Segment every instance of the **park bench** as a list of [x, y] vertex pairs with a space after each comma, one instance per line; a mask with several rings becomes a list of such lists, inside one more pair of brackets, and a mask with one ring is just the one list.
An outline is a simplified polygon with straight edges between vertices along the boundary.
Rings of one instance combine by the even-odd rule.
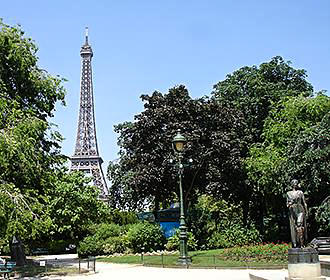
[[3, 274], [4, 278], [5, 279], [9, 279], [9, 275], [13, 270], [16, 265], [16, 262], [7, 262], [4, 264], [0, 264], [0, 274]]
[[32, 254], [35, 255], [47, 255], [49, 253], [47, 249], [45, 248], [36, 248], [32, 250]]

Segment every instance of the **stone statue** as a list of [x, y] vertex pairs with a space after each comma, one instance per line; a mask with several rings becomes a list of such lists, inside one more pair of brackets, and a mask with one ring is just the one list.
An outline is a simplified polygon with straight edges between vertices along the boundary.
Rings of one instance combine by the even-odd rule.
[[292, 186], [292, 190], [287, 192], [287, 206], [289, 210], [290, 229], [291, 233], [292, 245], [294, 248], [298, 247], [303, 248], [307, 240], [307, 231], [306, 220], [308, 215], [308, 211], [303, 192], [299, 189], [301, 184], [298, 184], [298, 180], [295, 179], [291, 181]]

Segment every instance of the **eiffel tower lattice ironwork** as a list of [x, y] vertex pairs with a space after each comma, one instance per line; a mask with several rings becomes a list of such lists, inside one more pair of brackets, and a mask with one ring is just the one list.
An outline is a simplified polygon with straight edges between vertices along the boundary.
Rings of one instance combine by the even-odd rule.
[[96, 133], [94, 110], [93, 85], [92, 80], [92, 67], [91, 62], [93, 55], [92, 49], [88, 42], [88, 28], [86, 28], [86, 33], [85, 42], [80, 51], [80, 54], [82, 58], [81, 75], [80, 102], [78, 121], [78, 125], [76, 141], [74, 154], [71, 158], [71, 166], [70, 171], [73, 171], [77, 170], [82, 171], [93, 177], [93, 184], [100, 188], [100, 199], [107, 199], [108, 191], [105, 179], [101, 166], [103, 162], [102, 158], [99, 156]]

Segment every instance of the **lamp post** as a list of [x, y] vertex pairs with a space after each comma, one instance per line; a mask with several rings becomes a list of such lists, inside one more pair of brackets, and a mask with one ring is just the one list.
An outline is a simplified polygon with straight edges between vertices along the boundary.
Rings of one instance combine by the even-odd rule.
[[177, 162], [179, 182], [180, 202], [180, 224], [179, 228], [180, 232], [179, 239], [180, 237], [180, 256], [177, 262], [183, 265], [187, 265], [191, 263], [191, 259], [188, 255], [187, 244], [187, 229], [186, 225], [185, 220], [184, 201], [183, 196], [182, 177], [184, 169], [184, 166], [182, 162], [183, 156], [182, 152], [186, 143], [186, 139], [181, 133], [180, 128], [175, 136], [172, 141], [172, 145], [175, 153], [177, 157]]

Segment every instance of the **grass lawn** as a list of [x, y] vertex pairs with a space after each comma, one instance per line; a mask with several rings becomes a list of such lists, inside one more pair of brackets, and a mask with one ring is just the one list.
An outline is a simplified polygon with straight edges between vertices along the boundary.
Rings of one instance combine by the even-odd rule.
[[[192, 259], [192, 263], [190, 267], [231, 268], [229, 267], [244, 268], [260, 268], [264, 267], [271, 268], [283, 268], [287, 266], [286, 258], [280, 259], [269, 257], [229, 257], [224, 255], [224, 249], [216, 249], [218, 250], [198, 251], [189, 252], [189, 255]], [[127, 255], [114, 257], [104, 257], [96, 259], [99, 261], [115, 263], [140, 264], [148, 265], [152, 266], [175, 267], [182, 266], [177, 264], [178, 254], [173, 255], [156, 255], [150, 256], [146, 255], [140, 256]]]

